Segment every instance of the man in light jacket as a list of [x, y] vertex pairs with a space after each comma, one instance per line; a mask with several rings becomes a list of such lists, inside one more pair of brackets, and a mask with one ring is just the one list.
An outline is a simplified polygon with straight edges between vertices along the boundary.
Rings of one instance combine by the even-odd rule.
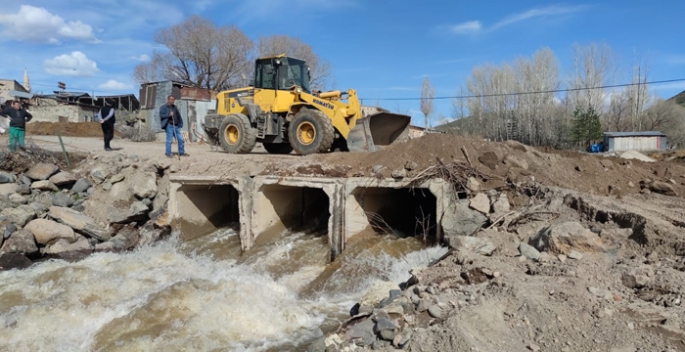
[[178, 108], [174, 105], [175, 99], [172, 95], [168, 95], [167, 104], [162, 105], [159, 111], [161, 126], [166, 132], [166, 149], [165, 154], [167, 157], [171, 157], [171, 146], [173, 139], [176, 139], [178, 146], [178, 152], [180, 156], [189, 156], [185, 153], [184, 146], [184, 141], [180, 130], [183, 126], [183, 120]]

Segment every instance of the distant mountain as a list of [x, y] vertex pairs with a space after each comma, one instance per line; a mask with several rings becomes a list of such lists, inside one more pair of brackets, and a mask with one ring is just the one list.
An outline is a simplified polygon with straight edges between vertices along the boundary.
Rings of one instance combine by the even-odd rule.
[[685, 91], [682, 92], [668, 99], [667, 101], [674, 101], [678, 104], [684, 107], [685, 107]]
[[470, 117], [465, 117], [460, 119], [434, 127], [432, 129], [439, 132], [454, 134], [458, 134], [464, 125], [470, 121]]

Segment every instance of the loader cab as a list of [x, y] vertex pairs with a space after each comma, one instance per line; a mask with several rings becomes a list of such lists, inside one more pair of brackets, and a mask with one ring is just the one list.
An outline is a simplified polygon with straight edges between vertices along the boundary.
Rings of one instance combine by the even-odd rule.
[[309, 69], [304, 61], [282, 56], [284, 57], [278, 57], [259, 59], [256, 61], [255, 82], [255, 88], [279, 90], [289, 90], [295, 86], [301, 87], [303, 92], [310, 93], [310, 82]]

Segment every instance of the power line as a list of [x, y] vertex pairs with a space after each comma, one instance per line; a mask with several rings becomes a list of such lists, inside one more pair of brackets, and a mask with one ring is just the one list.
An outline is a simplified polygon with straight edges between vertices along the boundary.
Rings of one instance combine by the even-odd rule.
[[[678, 79], [665, 80], [646, 82], [609, 85], [593, 87], [569, 88], [552, 90], [523, 92], [503, 93], [476, 95], [449, 96], [437, 97], [432, 98], [432, 100], [457, 99], [480, 98], [491, 97], [514, 96], [555, 93], [581, 91], [589, 90], [626, 87], [633, 86], [651, 85], [678, 82], [684, 82], [685, 78]], [[363, 100], [372, 101], [374, 100], [379, 101], [409, 101], [420, 100], [423, 98], [417, 98], [363, 98]]]
[[[110, 91], [104, 91], [96, 90], [85, 88], [70, 87], [71, 90], [89, 92], [100, 93], [109, 94], [113, 93]], [[30, 82], [31, 86], [50, 87], [56, 88], [54, 89], [57, 90], [57, 85], [51, 84], [46, 84], [36, 83]]]

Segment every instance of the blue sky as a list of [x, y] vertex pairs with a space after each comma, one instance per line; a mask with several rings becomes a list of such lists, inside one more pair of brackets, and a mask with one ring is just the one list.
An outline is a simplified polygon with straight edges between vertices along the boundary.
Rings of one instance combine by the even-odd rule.
[[[618, 84], [629, 81], [630, 64], [634, 57], [646, 58], [650, 66], [649, 80], [685, 78], [685, 48], [679, 41], [685, 31], [685, 1], [643, 1], [607, 0], [599, 2], [509, 1], [478, 1], [302, 0], [219, 0], [179, 1], [103, 0], [42, 0], [30, 1], [0, 0], [0, 77], [23, 80], [24, 68], [28, 69], [33, 91], [46, 93], [56, 89], [57, 81], [67, 82], [67, 89], [92, 91], [96, 94], [138, 93], [131, 76], [134, 65], [149, 58], [155, 46], [151, 39], [156, 30], [181, 22], [195, 13], [221, 24], [234, 24], [254, 40], [261, 36], [279, 34], [293, 35], [310, 44], [321, 57], [331, 62], [337, 89], [355, 88], [366, 104], [379, 104], [391, 110], [412, 113], [417, 123], [421, 120], [418, 101], [387, 101], [378, 99], [397, 98], [419, 98], [422, 79], [427, 76], [435, 87], [436, 96], [454, 96], [465, 82], [473, 67], [487, 63], [497, 64], [523, 56], [530, 56], [541, 47], [550, 47], [560, 60], [563, 78], [571, 70], [573, 44], [607, 43], [620, 61]], [[685, 89], [685, 83], [652, 86], [655, 95], [667, 98]], [[442, 115], [448, 118], [452, 113], [451, 101], [447, 100], [435, 101], [434, 125]]]

